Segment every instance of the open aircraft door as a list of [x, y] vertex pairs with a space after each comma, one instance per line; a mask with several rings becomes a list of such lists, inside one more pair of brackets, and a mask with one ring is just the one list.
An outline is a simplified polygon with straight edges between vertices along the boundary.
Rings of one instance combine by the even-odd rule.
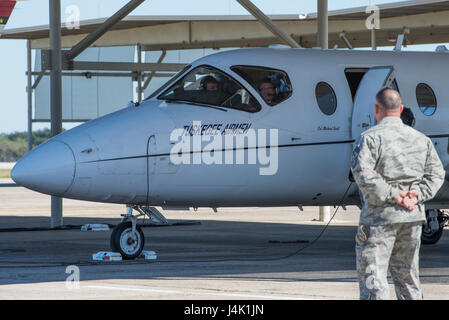
[[364, 75], [358, 87], [355, 97], [352, 118], [352, 139], [357, 141], [361, 134], [363, 132], [376, 124], [374, 113], [375, 96], [380, 89], [385, 86], [390, 86], [394, 80], [394, 70], [393, 66], [382, 66], [370, 68]]

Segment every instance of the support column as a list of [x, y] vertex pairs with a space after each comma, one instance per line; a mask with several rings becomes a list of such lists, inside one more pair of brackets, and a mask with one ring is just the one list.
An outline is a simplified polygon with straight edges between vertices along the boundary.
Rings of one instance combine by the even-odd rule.
[[376, 39], [376, 30], [377, 29], [373, 28], [371, 30], [371, 46], [372, 50], [377, 50]]
[[328, 222], [330, 219], [330, 206], [320, 206], [319, 209], [319, 221], [324, 222]]
[[[51, 73], [50, 77], [51, 85], [51, 135], [54, 136], [62, 132], [62, 82], [61, 67], [62, 63], [61, 58], [61, 7], [60, 0], [49, 0], [50, 49], [51, 53]], [[51, 198], [51, 229], [63, 225], [62, 208], [62, 198], [53, 196]]]
[[318, 24], [317, 45], [323, 49], [328, 49], [328, 0], [317, 0], [318, 14], [317, 23], [318, 21]]
[[[328, 49], [328, 0], [317, 0], [318, 13], [317, 24], [318, 24], [317, 29], [317, 45], [323, 49]], [[319, 206], [319, 221], [326, 222], [330, 220], [330, 206]]]
[[29, 38], [27, 41], [27, 95], [28, 99], [27, 122], [27, 139], [28, 151], [31, 151], [33, 143], [32, 134], [32, 95], [33, 91], [32, 84], [32, 58], [31, 41]]
[[[142, 101], [142, 95], [143, 91], [142, 86], [142, 75], [143, 73], [139, 71], [137, 74], [137, 93], [138, 99], [137, 99], [139, 103]], [[141, 44], [138, 44], [137, 47], [137, 61], [140, 65], [142, 62], [142, 49]]]

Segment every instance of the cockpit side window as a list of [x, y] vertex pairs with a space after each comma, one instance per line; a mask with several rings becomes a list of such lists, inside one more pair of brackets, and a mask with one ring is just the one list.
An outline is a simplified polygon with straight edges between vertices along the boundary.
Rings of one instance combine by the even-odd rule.
[[290, 97], [292, 93], [292, 86], [289, 78], [286, 72], [279, 70], [269, 68], [254, 66], [234, 66], [230, 69], [238, 74], [250, 84], [260, 95], [267, 104], [271, 106], [274, 106], [282, 102]]
[[256, 112], [260, 110], [261, 106], [253, 96], [235, 80], [223, 72], [209, 66], [204, 65], [196, 68], [189, 72], [160, 95], [158, 97], [159, 100], [178, 101], [210, 105], [236, 109], [248, 112]]

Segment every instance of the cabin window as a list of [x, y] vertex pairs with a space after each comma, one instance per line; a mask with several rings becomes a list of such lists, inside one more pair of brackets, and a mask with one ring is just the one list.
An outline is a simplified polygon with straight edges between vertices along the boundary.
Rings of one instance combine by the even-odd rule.
[[264, 67], [246, 66], [234, 66], [230, 68], [249, 83], [260, 95], [263, 100], [270, 106], [274, 106], [284, 101], [290, 97], [292, 93], [292, 88], [290, 80], [287, 74], [283, 71]]
[[430, 116], [434, 114], [436, 110], [437, 106], [436, 96], [430, 86], [424, 83], [421, 83], [417, 85], [416, 90], [416, 95], [418, 103], [418, 105], [422, 113], [427, 116]]
[[330, 85], [325, 82], [319, 82], [316, 87], [315, 92], [318, 105], [321, 111], [326, 115], [331, 115], [336, 111], [337, 105], [337, 99], [334, 91]]
[[253, 96], [235, 80], [223, 72], [210, 66], [199, 66], [188, 73], [179, 80], [158, 97], [158, 99], [172, 101], [179, 101], [189, 103], [218, 106], [228, 108], [236, 109], [248, 112], [256, 112], [260, 110], [261, 106]]

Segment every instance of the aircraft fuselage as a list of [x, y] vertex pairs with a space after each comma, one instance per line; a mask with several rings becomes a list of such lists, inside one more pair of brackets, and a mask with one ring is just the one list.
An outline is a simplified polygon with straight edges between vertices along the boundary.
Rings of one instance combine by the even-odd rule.
[[[150, 99], [81, 125], [56, 136], [27, 154], [16, 166], [13, 172], [13, 180], [31, 189], [48, 194], [82, 200], [127, 204], [174, 207], [276, 206], [311, 205], [338, 205], [349, 184], [350, 160], [354, 143], [360, 134], [361, 127], [354, 123], [364, 111], [371, 120], [368, 109], [359, 110], [357, 102], [365, 99], [356, 92], [364, 82], [360, 80], [373, 67], [391, 66], [394, 70], [394, 79], [403, 99], [403, 104], [413, 112], [416, 121], [415, 128], [432, 138], [445, 168], [449, 165], [448, 145], [449, 137], [449, 94], [446, 77], [449, 73], [448, 54], [436, 53], [293, 49], [242, 49], [214, 54], [195, 61], [183, 74], [187, 74], [199, 66], [213, 67], [235, 80], [261, 105], [260, 111], [252, 112], [219, 106], [211, 106], [159, 99], [165, 89]], [[256, 89], [245, 78], [233, 71], [232, 66], [261, 67], [286, 72], [291, 83], [290, 97], [271, 107]], [[332, 114], [324, 114], [317, 102], [317, 85], [321, 82], [328, 84], [335, 92], [336, 108]], [[427, 115], [418, 104], [416, 90], [419, 83], [426, 83], [433, 91], [438, 102], [433, 114]], [[441, 208], [449, 205], [448, 185], [446, 181], [437, 197], [429, 204]], [[358, 204], [357, 186], [353, 184], [343, 204]], [[182, 152], [173, 137], [190, 141], [192, 149]], [[213, 154], [206, 148], [214, 139], [221, 139], [221, 145], [217, 143]], [[374, 108], [374, 98], [367, 93], [365, 101]], [[198, 150], [193, 147], [195, 137], [202, 144]], [[175, 163], [184, 153], [185, 161], [179, 165]], [[236, 159], [243, 155], [243, 164]], [[180, 134], [174, 135], [176, 129]]]

